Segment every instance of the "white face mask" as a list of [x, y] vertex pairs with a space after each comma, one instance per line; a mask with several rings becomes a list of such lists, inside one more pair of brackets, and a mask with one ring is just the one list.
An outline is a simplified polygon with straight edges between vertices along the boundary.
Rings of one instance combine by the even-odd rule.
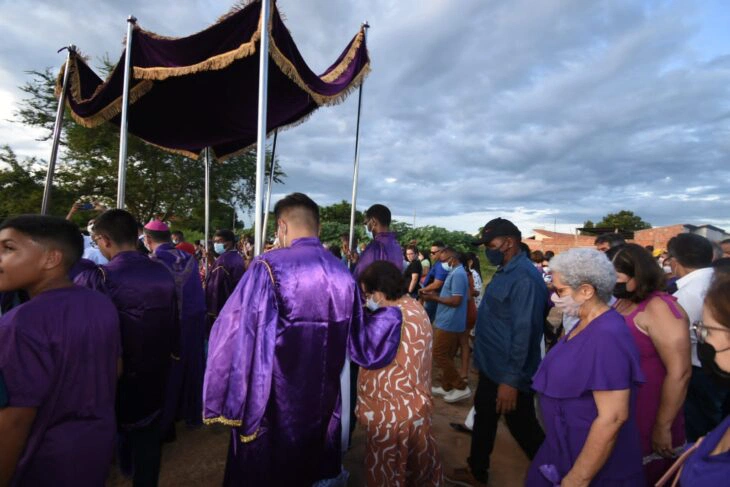
[[365, 230], [366, 234], [369, 239], [373, 239], [374, 238], [373, 233], [370, 229], [368, 225], [365, 225]]
[[93, 224], [88, 224], [87, 226], [87, 230], [90, 236], [91, 235], [93, 234], [93, 230], [94, 226]]
[[580, 317], [580, 309], [583, 303], [579, 303], [575, 301], [571, 294], [561, 297], [554, 293], [550, 298], [558, 309], [562, 310], [565, 315], [573, 317]]
[[448, 262], [442, 262], [442, 264], [441, 264], [443, 269], [448, 272], [451, 271], [452, 268]]
[[366, 299], [366, 306], [369, 310], [373, 312], [379, 309], [380, 305], [376, 302], [372, 296]]
[[672, 266], [666, 265], [664, 266], [663, 267], [663, 272], [666, 274], [671, 274], [672, 272], [672, 268], [670, 267]]

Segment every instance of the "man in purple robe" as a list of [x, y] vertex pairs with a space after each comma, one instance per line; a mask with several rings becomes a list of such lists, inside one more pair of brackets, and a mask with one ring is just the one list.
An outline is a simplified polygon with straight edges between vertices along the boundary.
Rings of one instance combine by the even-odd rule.
[[[362, 254], [357, 259], [354, 275], [356, 280], [365, 268], [374, 262], [381, 260], [388, 261], [394, 264], [399, 270], [403, 271], [403, 266], [404, 256], [403, 251], [396, 238], [396, 234], [390, 231], [391, 217], [391, 212], [387, 207], [381, 204], [374, 204], [365, 212], [365, 224], [368, 235], [372, 240], [366, 247]], [[353, 253], [353, 257], [358, 255]]]
[[245, 269], [244, 260], [235, 249], [235, 237], [232, 231], [225, 229], [219, 229], [214, 236], [214, 250], [218, 257], [207, 273], [205, 286], [206, 302], [208, 317], [208, 333], [229, 297], [244, 274]]
[[116, 410], [120, 440], [120, 467], [124, 473], [133, 473], [135, 485], [156, 485], [159, 474], [161, 451], [161, 422], [169, 370], [172, 361], [179, 360], [179, 321], [174, 279], [166, 267], [137, 251], [137, 222], [131, 214], [121, 209], [107, 210], [96, 219], [93, 229], [93, 238], [109, 263], [91, 270], [82, 271], [74, 280], [77, 284], [99, 290], [111, 298], [119, 314], [122, 344], [123, 371], [119, 381]]
[[310, 486], [319, 481], [344, 477], [341, 467], [342, 441], [347, 439], [347, 415], [343, 418], [341, 412], [346, 411], [349, 385], [341, 385], [341, 378], [349, 378], [347, 356], [364, 367], [379, 368], [391, 362], [396, 354], [400, 338], [401, 314], [399, 308], [383, 308], [372, 314], [363, 311], [359, 290], [347, 269], [323, 247], [317, 236], [319, 228], [319, 210], [315, 202], [304, 194], [293, 193], [277, 203], [275, 210], [280, 248], [256, 257], [216, 321], [211, 334], [204, 389], [204, 421], [209, 424], [216, 422], [233, 426], [224, 485], [289, 486]]
[[104, 485], [112, 461], [116, 428], [114, 408], [120, 345], [118, 316], [112, 302], [100, 293], [74, 285], [68, 278], [68, 271], [83, 253], [83, 240], [75, 224], [59, 218], [34, 215], [28, 215], [6, 220], [0, 227], [0, 292], [23, 290], [31, 297], [29, 301], [14, 307], [0, 318], [0, 485], [23, 486], [52, 485]]
[[150, 258], [164, 264], [171, 273], [175, 281], [180, 323], [180, 360], [173, 363], [168, 384], [166, 412], [162, 426], [173, 423], [177, 419], [183, 418], [189, 426], [202, 424], [202, 388], [204, 369], [204, 343], [206, 331], [206, 319], [205, 296], [198, 272], [197, 262], [193, 256], [183, 250], [177, 249], [171, 241], [171, 233], [166, 224], [158, 220], [151, 220], [144, 228], [144, 245], [151, 250]]

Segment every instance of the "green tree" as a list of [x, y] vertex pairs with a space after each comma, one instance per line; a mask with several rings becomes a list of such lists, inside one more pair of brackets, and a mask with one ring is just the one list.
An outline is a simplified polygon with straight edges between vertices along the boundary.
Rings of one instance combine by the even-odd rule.
[[0, 148], [0, 192], [3, 196], [0, 200], [0, 219], [10, 216], [27, 213], [37, 213], [40, 209], [43, 193], [43, 187], [45, 175], [43, 171], [39, 169], [36, 159], [32, 158], [19, 161], [17, 156], [9, 146], [5, 145]]
[[610, 213], [603, 217], [602, 220], [596, 223], [594, 227], [603, 228], [608, 228], [632, 231], [651, 228], [651, 225], [633, 212], [628, 210], [622, 210], [616, 213]]
[[[201, 159], [197, 161], [161, 150], [130, 134], [128, 138], [126, 201], [127, 209], [143, 222], [157, 214], [170, 221], [177, 227], [200, 230], [204, 227], [204, 165]], [[71, 200], [83, 195], [103, 195], [114, 199], [116, 195], [118, 164], [119, 128], [109, 123], [90, 129], [78, 125], [67, 113], [64, 121], [61, 161], [58, 165], [51, 209], [54, 214], [65, 215], [70, 203], [57, 198], [59, 193], [73, 195]], [[250, 209], [253, 205], [255, 189], [255, 151], [250, 151], [222, 162], [214, 161], [211, 168], [211, 228], [231, 228], [235, 209]], [[20, 89], [29, 96], [23, 100], [16, 115], [21, 124], [47, 129], [41, 140], [50, 140], [55, 117], [56, 101], [54, 94], [55, 77], [50, 70], [30, 72], [31, 80]], [[275, 182], [281, 182], [285, 175], [277, 163]], [[106, 59], [102, 70], [108, 72], [112, 66]], [[271, 167], [270, 152], [267, 158], [267, 175]]]
[[594, 221], [588, 220], [584, 222], [583, 227], [584, 228], [591, 229], [589, 228], [594, 228], [595, 226], [593, 222]]

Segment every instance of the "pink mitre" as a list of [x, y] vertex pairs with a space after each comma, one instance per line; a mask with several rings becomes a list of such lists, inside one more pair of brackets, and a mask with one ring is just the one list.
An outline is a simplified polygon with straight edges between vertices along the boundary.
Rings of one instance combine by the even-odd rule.
[[157, 231], [164, 232], [169, 231], [169, 227], [163, 222], [159, 220], [155, 219], [154, 219], [147, 223], [144, 227], [145, 229], [153, 231]]

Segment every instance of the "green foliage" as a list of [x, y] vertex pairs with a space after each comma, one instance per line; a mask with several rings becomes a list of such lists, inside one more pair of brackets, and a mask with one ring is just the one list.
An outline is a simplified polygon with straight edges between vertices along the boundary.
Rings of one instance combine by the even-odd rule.
[[602, 220], [595, 224], [595, 227], [602, 228], [611, 228], [631, 231], [651, 228], [651, 225], [647, 222], [643, 221], [641, 217], [628, 210], [622, 210], [616, 213], [610, 213], [603, 217]]
[[586, 220], [588, 221], [584, 222], [583, 227], [588, 229], [593, 228], [595, 227], [594, 223], [590, 220]]
[[473, 236], [465, 232], [455, 231], [451, 231], [441, 227], [433, 226], [418, 227], [414, 228], [409, 224], [399, 222], [392, 226], [398, 233], [398, 238], [401, 245], [406, 245], [413, 241], [421, 248], [429, 248], [434, 241], [442, 241], [447, 245], [455, 248], [461, 252], [466, 252], [473, 251], [474, 247], [470, 244], [476, 239]]
[[[163, 151], [130, 134], [128, 138], [126, 201], [127, 209], [143, 222], [156, 215], [172, 222], [173, 226], [202, 232], [204, 225], [204, 166], [202, 158], [197, 161]], [[67, 113], [65, 118], [61, 142], [63, 146], [61, 161], [57, 166], [51, 210], [55, 214], [65, 214], [74, 200], [83, 195], [101, 195], [115, 199], [117, 190], [119, 128], [109, 122], [90, 130], [75, 123]], [[211, 229], [232, 228], [235, 209], [251, 209], [255, 194], [255, 151], [250, 151], [224, 162], [214, 161], [211, 168]], [[39, 140], [50, 140], [57, 102], [53, 94], [55, 77], [50, 70], [30, 72], [31, 80], [20, 89], [29, 96], [22, 101], [16, 116], [22, 124], [47, 129], [47, 134]], [[285, 175], [277, 164], [275, 181], [280, 183]], [[25, 198], [36, 212], [41, 204], [31, 204], [32, 198]], [[103, 70], [111, 70], [111, 63], [106, 59]], [[269, 153], [266, 172], [270, 172], [271, 162]]]
[[[351, 209], [352, 205], [343, 199], [341, 202], [325, 207], [320, 208], [320, 218], [322, 222], [335, 222], [346, 225], [348, 229], [346, 230], [349, 232], [350, 219], [351, 215]], [[364, 218], [364, 213], [356, 210], [355, 215], [355, 225], [358, 226], [362, 225]]]

